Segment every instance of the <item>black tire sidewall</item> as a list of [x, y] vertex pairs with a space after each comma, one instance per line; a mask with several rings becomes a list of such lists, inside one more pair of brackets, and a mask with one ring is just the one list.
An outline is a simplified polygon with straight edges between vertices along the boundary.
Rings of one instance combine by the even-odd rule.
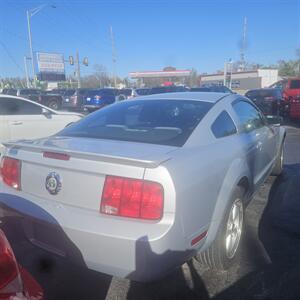
[[[48, 104], [48, 107], [54, 110], [58, 110], [59, 109], [59, 105], [57, 101], [55, 100], [50, 100]], [[55, 107], [54, 107], [50, 104], [54, 104], [55, 102]]]

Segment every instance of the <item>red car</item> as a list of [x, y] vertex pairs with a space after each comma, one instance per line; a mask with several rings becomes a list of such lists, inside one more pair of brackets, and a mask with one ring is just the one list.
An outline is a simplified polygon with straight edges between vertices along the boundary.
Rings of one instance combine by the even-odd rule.
[[273, 88], [281, 88], [283, 95], [284, 100], [289, 103], [289, 116], [292, 118], [300, 118], [300, 77], [292, 77], [294, 78], [290, 78], [282, 80], [276, 83], [271, 86]]
[[27, 271], [18, 264], [15, 257], [12, 249], [2, 230], [0, 228], [0, 300], [40, 300], [44, 299], [43, 291], [40, 286]]

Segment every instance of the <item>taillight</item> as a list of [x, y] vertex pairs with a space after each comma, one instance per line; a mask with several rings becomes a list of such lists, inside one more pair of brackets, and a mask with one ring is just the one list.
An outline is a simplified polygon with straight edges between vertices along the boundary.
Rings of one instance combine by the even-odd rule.
[[[2, 230], [0, 230], [0, 297], [1, 299], [1, 294], [6, 293], [6, 291], [10, 290], [10, 292], [20, 292], [22, 288], [21, 287], [18, 276], [19, 276], [19, 272], [15, 257], [11, 248]], [[10, 283], [12, 283], [12, 287], [8, 287]], [[14, 282], [16, 280], [19, 282]], [[13, 287], [13, 291], [11, 290]], [[18, 283], [17, 285], [15, 284]]]
[[102, 195], [100, 211], [105, 214], [126, 217], [151, 220], [157, 220], [161, 219], [163, 211], [163, 201], [164, 203], [163, 187], [158, 183], [144, 180], [134, 179], [112, 176], [106, 176], [105, 182]]
[[64, 160], [66, 161], [70, 160], [70, 155], [62, 153], [51, 152], [45, 151], [47, 152], [43, 152], [43, 156], [44, 158], [48, 158], [60, 160]]
[[3, 157], [1, 165], [1, 174], [3, 182], [9, 186], [10, 186], [18, 190], [22, 189], [21, 188], [21, 161], [19, 160], [8, 157]]

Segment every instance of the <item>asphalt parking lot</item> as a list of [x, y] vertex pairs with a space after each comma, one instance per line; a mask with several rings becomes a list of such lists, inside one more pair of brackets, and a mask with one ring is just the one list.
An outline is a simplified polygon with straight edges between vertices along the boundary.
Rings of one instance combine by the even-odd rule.
[[22, 265], [28, 269], [41, 284], [45, 292], [46, 299], [209, 299], [300, 299], [300, 217], [300, 126], [287, 126], [288, 132], [285, 151], [285, 164], [284, 173], [278, 178], [270, 177], [261, 189], [247, 209], [245, 229], [240, 256], [234, 266], [226, 272], [217, 272], [206, 269], [193, 260], [173, 272], [162, 281], [148, 284], [135, 283], [128, 280], [115, 278], [94, 272], [67, 262], [60, 258], [35, 248], [19, 234], [19, 226], [5, 226], [8, 237], [11, 242], [18, 260]]

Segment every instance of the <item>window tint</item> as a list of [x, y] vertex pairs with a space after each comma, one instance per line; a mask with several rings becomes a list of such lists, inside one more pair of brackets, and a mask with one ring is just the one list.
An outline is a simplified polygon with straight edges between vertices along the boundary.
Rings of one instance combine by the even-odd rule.
[[106, 139], [166, 145], [178, 146], [182, 146], [213, 104], [207, 102], [180, 100], [134, 100], [119, 103], [100, 110], [86, 117], [78, 123], [65, 129], [58, 134], [62, 136], [84, 137], [100, 139]]
[[32, 89], [23, 89], [25, 90], [20, 90], [20, 95], [36, 95], [40, 94], [40, 91]]
[[39, 106], [29, 102], [13, 98], [0, 98], [0, 115], [35, 115], [42, 114], [42, 108]]
[[290, 87], [290, 89], [300, 89], [300, 80], [291, 80]]
[[223, 111], [217, 118], [214, 122], [211, 127], [211, 129], [216, 138], [220, 138], [235, 134], [237, 131], [235, 125], [233, 121], [229, 115], [226, 111]]
[[257, 97], [258, 96], [258, 92], [256, 91], [249, 91], [244, 95], [247, 97], [252, 100], [252, 99]]
[[233, 104], [233, 108], [235, 111], [242, 125], [242, 130], [245, 132], [250, 132], [263, 126], [264, 126], [264, 122], [259, 111], [252, 105], [249, 103], [245, 101], [240, 101]]

